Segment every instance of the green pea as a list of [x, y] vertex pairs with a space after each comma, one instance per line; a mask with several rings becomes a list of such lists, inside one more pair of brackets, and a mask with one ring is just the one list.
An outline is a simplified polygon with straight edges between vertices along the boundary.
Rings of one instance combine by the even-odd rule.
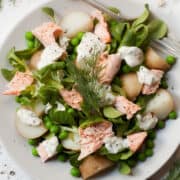
[[153, 148], [154, 146], [154, 142], [150, 139], [148, 139], [146, 143], [147, 148]]
[[174, 56], [170, 55], [166, 57], [166, 62], [171, 65], [172, 65], [176, 62], [176, 58]]
[[59, 161], [63, 162], [67, 161], [68, 158], [66, 154], [64, 153], [60, 153], [62, 154], [59, 154], [57, 158]]
[[39, 139], [29, 139], [28, 142], [29, 146], [30, 145], [36, 146], [39, 142]]
[[72, 61], [75, 60], [77, 55], [76, 54], [72, 54], [71, 57], [70, 57]]
[[49, 121], [45, 122], [45, 127], [48, 129], [50, 129], [52, 125], [53, 124]]
[[33, 146], [32, 151], [32, 155], [35, 156], [39, 156], [38, 152], [35, 146], [34, 148]]
[[122, 82], [121, 84], [121, 81], [119, 77], [115, 77], [115, 79], [113, 81], [114, 84], [121, 86]]
[[68, 132], [64, 130], [62, 130], [59, 135], [59, 139], [62, 140], [66, 139], [68, 136]]
[[148, 137], [153, 140], [153, 138], [154, 140], [156, 136], [156, 132], [152, 130], [148, 132]]
[[129, 66], [125, 64], [125, 65], [122, 66], [122, 71], [123, 73], [127, 73], [131, 72], [131, 67], [129, 67]]
[[128, 159], [130, 160], [127, 160], [127, 164], [131, 167], [134, 167], [136, 165], [136, 161], [132, 159]]
[[72, 168], [70, 172], [72, 176], [76, 177], [80, 177], [81, 175], [80, 170], [76, 167], [72, 167]]
[[33, 41], [29, 41], [28, 39], [27, 43], [27, 47], [30, 49], [33, 49], [34, 47], [34, 42]]
[[142, 153], [139, 153], [137, 157], [139, 161], [145, 161], [146, 158], [145, 153], [141, 152]]
[[51, 120], [50, 119], [48, 116], [45, 116], [43, 120], [45, 121], [43, 122], [47, 122]]
[[56, 134], [59, 132], [59, 127], [54, 125], [50, 127], [50, 132]]
[[77, 45], [74, 49], [74, 52], [76, 56], [77, 52], [78, 47]]
[[149, 157], [153, 155], [153, 149], [146, 149], [145, 152], [146, 157]]
[[60, 153], [63, 151], [63, 147], [62, 144], [59, 144], [57, 148], [57, 152]]
[[26, 40], [33, 41], [34, 39], [34, 34], [33, 36], [32, 32], [29, 31], [25, 33], [25, 36]]
[[79, 44], [80, 40], [76, 37], [75, 37], [73, 38], [72, 38], [70, 42], [72, 44], [70, 45], [77, 46]]
[[165, 122], [161, 120], [159, 122], [158, 120], [157, 127], [159, 129], [163, 129], [165, 126]]
[[177, 117], [177, 113], [175, 111], [171, 111], [173, 112], [170, 112], [168, 116], [170, 120], [171, 119], [176, 119]]
[[81, 40], [84, 34], [84, 32], [80, 32], [77, 34], [77, 38], [80, 40]]
[[114, 26], [118, 24], [118, 21], [117, 21], [113, 19], [109, 22], [110, 24], [110, 26]]

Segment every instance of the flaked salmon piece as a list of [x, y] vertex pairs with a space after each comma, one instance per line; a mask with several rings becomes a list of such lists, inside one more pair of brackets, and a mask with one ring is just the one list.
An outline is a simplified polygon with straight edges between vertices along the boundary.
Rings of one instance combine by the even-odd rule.
[[83, 99], [81, 95], [77, 90], [73, 89], [70, 91], [65, 89], [61, 89], [60, 92], [60, 94], [63, 98], [66, 103], [73, 108], [79, 110], [80, 112], [81, 108], [81, 105], [83, 101]]
[[80, 155], [78, 158], [78, 160], [82, 160], [83, 159], [94, 152], [98, 150], [103, 145], [104, 141], [104, 139], [108, 137], [113, 136], [114, 132], [113, 134], [112, 127], [112, 123], [111, 123], [107, 121], [102, 121], [104, 122], [97, 123], [86, 128], [85, 129], [79, 128], [80, 143], [80, 147], [81, 151]]
[[110, 33], [108, 29], [108, 25], [104, 18], [103, 14], [101, 13], [103, 12], [96, 10], [98, 11], [93, 12], [92, 15], [93, 18], [98, 20], [99, 21], [96, 25], [94, 31], [94, 32], [100, 39], [103, 43], [107, 43], [111, 42], [111, 37]]
[[153, 94], [156, 92], [159, 87], [161, 80], [161, 79], [163, 76], [164, 72], [160, 70], [153, 70], [155, 69], [151, 70], [151, 71], [156, 77], [157, 81], [151, 85], [144, 84], [142, 90], [142, 94], [148, 95]]
[[100, 75], [100, 83], [110, 84], [112, 81], [115, 75], [117, 74], [119, 70], [121, 65], [121, 61], [122, 61], [119, 54], [113, 54], [109, 55], [106, 53], [102, 53], [99, 59], [98, 64], [99, 67], [103, 69], [101, 70]]
[[141, 132], [133, 134], [127, 136], [127, 138], [130, 150], [133, 152], [136, 152], [140, 147], [143, 143], [145, 139], [147, 136], [147, 132]]
[[52, 22], [47, 22], [45, 23], [44, 23], [38, 27], [33, 30], [32, 32], [34, 35], [45, 47], [52, 44], [53, 43], [55, 43], [57, 38], [63, 33], [62, 29], [56, 24]]
[[8, 89], [2, 93], [5, 95], [16, 95], [16, 96], [20, 95], [20, 93], [33, 83], [33, 79], [34, 80], [31, 73], [29, 72], [18, 72], [20, 71], [16, 72], [16, 73], [13, 78], [9, 83], [9, 84], [7, 85]]
[[117, 110], [124, 114], [126, 114], [127, 118], [127, 119], [131, 119], [135, 113], [141, 109], [140, 106], [137, 105], [133, 103], [124, 97], [122, 96], [117, 96], [115, 99], [115, 103], [114, 105]]
[[59, 144], [58, 139], [56, 136], [54, 136], [49, 139], [45, 140], [41, 143], [39, 145], [37, 148], [38, 153], [41, 158], [42, 162], [44, 162], [51, 158], [57, 154], [57, 148]]

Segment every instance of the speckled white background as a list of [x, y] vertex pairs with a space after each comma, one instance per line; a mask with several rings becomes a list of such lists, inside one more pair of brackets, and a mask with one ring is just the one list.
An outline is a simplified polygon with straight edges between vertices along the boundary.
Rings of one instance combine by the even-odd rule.
[[[16, 0], [16, 4], [14, 5], [12, 1], [14, 0], [2, 0], [2, 3], [3, 7], [0, 11], [0, 46], [2, 45], [1, 44], [4, 40], [13, 26], [15, 25], [17, 21], [22, 15], [26, 13], [26, 11], [47, 1], [48, 0]], [[5, 149], [1, 143], [0, 141], [0, 180], [32, 180], [20, 169], [17, 166], [10, 158], [7, 154]], [[171, 159], [152, 179], [153, 180], [159, 180], [162, 175], [167, 171], [174, 161], [175, 160], [180, 157], [180, 148]], [[158, 0], [147, 0], [148, 3], [154, 4], [158, 7]], [[166, 0], [167, 4], [171, 5], [171, 3], [180, 2], [180, 0]], [[167, 8], [166, 6], [165, 9]]]

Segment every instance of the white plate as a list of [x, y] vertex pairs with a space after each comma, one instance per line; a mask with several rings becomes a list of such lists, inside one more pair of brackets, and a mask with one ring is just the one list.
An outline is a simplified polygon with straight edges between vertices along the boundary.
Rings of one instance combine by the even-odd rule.
[[[15, 129], [14, 122], [16, 105], [14, 101], [14, 98], [0, 95], [0, 110], [1, 116], [0, 135], [1, 139], [10, 155], [33, 179], [46, 180], [54, 179], [52, 180], [64, 179], [68, 180], [75, 179], [70, 176], [70, 167], [69, 163], [60, 163], [56, 161], [50, 161], [44, 164], [37, 158], [32, 157], [30, 148], [25, 139], [18, 135]], [[179, 129], [180, 125], [180, 119], [173, 121], [168, 121], [166, 128], [158, 132], [155, 149], [154, 156], [143, 163], [139, 163], [137, 167], [133, 171], [133, 176], [124, 176], [119, 174], [116, 170], [95, 178], [93, 179], [114, 180], [122, 179], [125, 180], [142, 180], [148, 178], [160, 168], [170, 157], [176, 149], [180, 141], [180, 133]], [[7, 67], [8, 63], [6, 60], [6, 55], [9, 49], [15, 45], [17, 48], [24, 48], [24, 32], [32, 29], [43, 22], [47, 21], [47, 17], [43, 14], [39, 8], [38, 8], [25, 16], [14, 28], [4, 43], [2, 48], [0, 51], [0, 67]], [[89, 11], [92, 9], [80, 1], [74, 0], [55, 0], [45, 4], [52, 7], [61, 15], [75, 9], [79, 9], [83, 11]], [[122, 13], [133, 16], [141, 13], [143, 9], [142, 3], [128, 0], [114, 0], [113, 3], [108, 1], [101, 1], [107, 3], [113, 6], [120, 7]], [[179, 111], [180, 103], [180, 79], [179, 77], [180, 64], [178, 61], [172, 72], [169, 73], [169, 77], [170, 87], [174, 87], [172, 91], [176, 102], [177, 108]], [[180, 27], [174, 19], [176, 17], [176, 12], [169, 8], [160, 10], [158, 8], [154, 8], [157, 15], [161, 15], [173, 29], [176, 33], [180, 31]], [[0, 75], [0, 90], [3, 90], [6, 84], [5, 80]], [[177, 6], [175, 10], [179, 10]], [[172, 16], [168, 16], [170, 12]]]

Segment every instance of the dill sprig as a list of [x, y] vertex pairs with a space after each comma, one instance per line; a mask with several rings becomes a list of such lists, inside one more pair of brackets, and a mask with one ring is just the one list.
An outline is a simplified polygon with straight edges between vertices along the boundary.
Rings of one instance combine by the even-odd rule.
[[99, 83], [98, 79], [101, 71], [103, 67], [99, 66], [97, 66], [97, 55], [95, 55], [90, 58], [86, 59], [83, 60], [83, 64], [81, 61], [81, 67], [79, 68], [72, 62], [68, 62], [68, 67], [70, 71], [70, 73], [75, 82], [75, 86], [76, 88], [83, 97], [83, 103], [82, 108], [85, 113], [90, 115], [95, 114], [100, 114], [100, 107], [107, 105], [110, 101], [107, 97], [107, 92], [108, 94], [111, 90], [109, 86], [102, 84]]

